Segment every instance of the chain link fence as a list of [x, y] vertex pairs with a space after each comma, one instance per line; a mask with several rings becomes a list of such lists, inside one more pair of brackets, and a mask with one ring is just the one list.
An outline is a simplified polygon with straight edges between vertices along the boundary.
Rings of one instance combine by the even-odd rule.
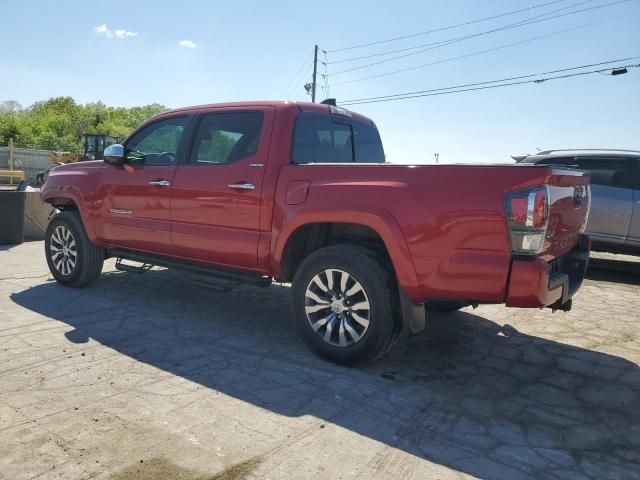
[[[13, 148], [13, 170], [21, 170], [25, 172], [26, 180], [30, 182], [34, 181], [38, 172], [45, 170], [51, 165], [50, 155], [50, 151], [30, 149]], [[9, 147], [0, 147], [0, 170], [9, 169]], [[5, 184], [9, 183], [9, 179], [5, 177], [0, 177], [0, 183]]]

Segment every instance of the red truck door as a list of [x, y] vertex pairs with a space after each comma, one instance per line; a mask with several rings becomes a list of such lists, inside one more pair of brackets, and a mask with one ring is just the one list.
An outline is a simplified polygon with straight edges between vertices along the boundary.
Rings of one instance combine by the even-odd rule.
[[203, 113], [196, 121], [192, 143], [188, 157], [177, 169], [174, 179], [171, 205], [172, 229], [171, 233], [175, 255], [196, 260], [237, 268], [255, 269], [257, 265], [257, 251], [260, 232], [259, 226], [262, 186], [275, 110], [271, 108], [233, 108]]
[[136, 133], [125, 144], [125, 162], [123, 166], [106, 165], [101, 174], [96, 194], [101, 201], [97, 203], [97, 212], [102, 221], [96, 222], [98, 234], [106, 244], [150, 252], [170, 254], [172, 247], [170, 233], [170, 206], [172, 186], [178, 160], [182, 152], [181, 142], [191, 117], [184, 116], [161, 119], [148, 125]]

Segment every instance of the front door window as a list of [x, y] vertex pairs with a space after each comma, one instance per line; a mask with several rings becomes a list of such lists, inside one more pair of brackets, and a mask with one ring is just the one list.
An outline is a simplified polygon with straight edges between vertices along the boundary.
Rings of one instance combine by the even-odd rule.
[[180, 142], [187, 125], [188, 117], [175, 117], [152, 123], [137, 133], [127, 142], [125, 150], [125, 163], [134, 166], [167, 166], [176, 164]]

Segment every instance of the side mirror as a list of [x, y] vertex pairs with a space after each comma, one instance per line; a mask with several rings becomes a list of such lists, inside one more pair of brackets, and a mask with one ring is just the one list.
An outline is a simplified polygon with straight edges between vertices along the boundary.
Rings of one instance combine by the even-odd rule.
[[118, 166], [124, 164], [124, 147], [119, 144], [114, 144], [107, 147], [104, 151], [104, 162], [114, 165]]

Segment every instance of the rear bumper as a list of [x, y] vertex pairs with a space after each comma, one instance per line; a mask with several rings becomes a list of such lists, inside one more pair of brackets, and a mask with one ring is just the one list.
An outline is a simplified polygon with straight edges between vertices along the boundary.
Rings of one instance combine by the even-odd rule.
[[582, 235], [578, 244], [570, 252], [548, 263], [540, 259], [524, 260], [513, 260], [505, 302], [507, 306], [526, 308], [559, 307], [566, 304], [570, 300], [580, 287], [584, 278], [588, 264], [590, 247], [590, 240], [586, 235]]

